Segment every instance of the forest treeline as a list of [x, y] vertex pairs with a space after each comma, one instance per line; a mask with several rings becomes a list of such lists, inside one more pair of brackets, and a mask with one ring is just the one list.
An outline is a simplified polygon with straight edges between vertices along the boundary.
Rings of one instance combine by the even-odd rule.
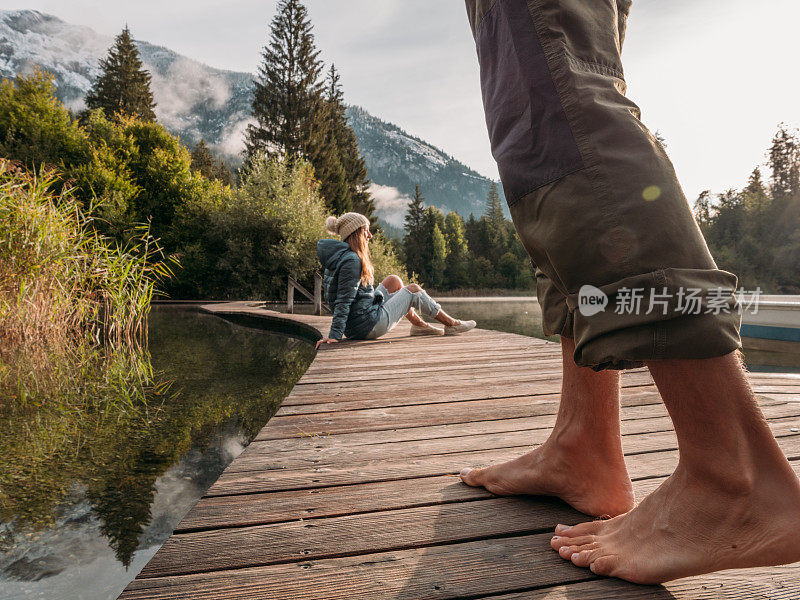
[[720, 267], [738, 275], [740, 287], [750, 290], [760, 287], [764, 292], [782, 294], [800, 294], [800, 140], [796, 131], [781, 123], [766, 154], [769, 177], [765, 180], [759, 167], [753, 170], [745, 187], [741, 190], [729, 190], [713, 197], [709, 191], [702, 192], [694, 205], [694, 211], [699, 225], [705, 236], [712, 254]]
[[477, 218], [472, 214], [466, 220], [455, 212], [444, 213], [435, 207], [425, 207], [423, 195], [418, 185], [405, 217], [401, 256], [408, 271], [424, 284], [438, 290], [470, 289], [477, 290], [532, 290], [534, 286], [533, 268], [511, 222], [505, 218], [496, 185], [492, 183], [487, 197], [485, 213]]

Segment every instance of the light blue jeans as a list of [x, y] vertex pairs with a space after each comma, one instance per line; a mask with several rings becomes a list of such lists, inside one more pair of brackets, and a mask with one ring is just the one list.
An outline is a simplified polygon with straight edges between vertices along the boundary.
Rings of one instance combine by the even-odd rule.
[[378, 321], [365, 339], [376, 339], [391, 331], [408, 312], [413, 307], [424, 315], [432, 318], [436, 317], [442, 307], [424, 291], [412, 292], [404, 287], [392, 294], [380, 283], [375, 290], [384, 294], [385, 300], [378, 313]]

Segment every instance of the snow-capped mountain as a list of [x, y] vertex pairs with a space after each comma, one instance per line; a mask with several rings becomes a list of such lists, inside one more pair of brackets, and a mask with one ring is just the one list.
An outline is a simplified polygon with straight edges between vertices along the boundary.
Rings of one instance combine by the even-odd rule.
[[[242, 135], [249, 119], [252, 90], [252, 75], [215, 69], [180, 55], [166, 48], [137, 40], [137, 46], [144, 66], [152, 75], [152, 88], [157, 105], [156, 112], [158, 121], [189, 145], [194, 145], [202, 136], [221, 154], [230, 159], [237, 156], [242, 147]], [[113, 43], [113, 38], [99, 34], [90, 28], [69, 24], [51, 15], [31, 10], [2, 10], [0, 14], [0, 77], [13, 78], [18, 74], [29, 73], [36, 65], [53, 74], [59, 99], [70, 109], [83, 109], [85, 96], [99, 72], [99, 63]]]
[[360, 149], [366, 161], [379, 216], [390, 224], [401, 226], [407, 206], [416, 184], [420, 185], [426, 204], [459, 212], [464, 217], [472, 213], [478, 216], [484, 212], [486, 199], [491, 181], [466, 166], [441, 150], [407, 133], [395, 125], [379, 120], [360, 107], [350, 106], [347, 111], [347, 115], [357, 137]]
[[[415, 184], [420, 183], [427, 204], [446, 210], [455, 210], [466, 216], [471, 213], [482, 214], [490, 181], [438, 149], [357, 107], [349, 107], [348, 115], [365, 158], [379, 217], [390, 224], [400, 226]], [[249, 122], [253, 86], [251, 74], [215, 69], [169, 50], [143, 41], [136, 41], [144, 67], [150, 71], [158, 121], [191, 146], [203, 137], [216, 153], [235, 164], [240, 161], [244, 132]], [[84, 105], [84, 97], [99, 73], [99, 63], [113, 43], [113, 38], [99, 34], [90, 28], [71, 24], [51, 15], [32, 10], [0, 10], [0, 77], [9, 78], [28, 73], [37, 66], [53, 74], [59, 99], [69, 108], [80, 111]]]

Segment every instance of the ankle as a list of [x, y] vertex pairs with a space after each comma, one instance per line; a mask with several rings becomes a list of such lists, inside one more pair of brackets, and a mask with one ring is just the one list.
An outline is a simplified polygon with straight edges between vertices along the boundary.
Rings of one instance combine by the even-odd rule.
[[591, 448], [591, 454], [605, 457], [609, 455], [622, 456], [621, 440], [618, 433], [609, 428], [600, 428], [583, 424], [572, 424], [561, 426], [557, 424], [547, 441], [562, 454], [585, 456], [588, 452]]
[[712, 459], [699, 461], [691, 460], [681, 457], [679, 464], [672, 475], [675, 480], [680, 480], [687, 489], [703, 489], [705, 494], [710, 494], [724, 504], [725, 499], [734, 500], [749, 497], [757, 490], [758, 473], [752, 464], [737, 460], [727, 461]]

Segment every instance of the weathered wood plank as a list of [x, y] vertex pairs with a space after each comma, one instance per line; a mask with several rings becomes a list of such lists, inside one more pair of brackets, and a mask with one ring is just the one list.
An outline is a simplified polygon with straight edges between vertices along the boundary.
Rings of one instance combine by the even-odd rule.
[[[474, 501], [494, 497], [483, 489], [466, 486], [454, 475], [415, 479], [411, 482], [400, 480], [285, 492], [261, 493], [239, 496], [203, 497], [186, 516], [175, 531], [182, 532], [203, 529], [257, 525], [302, 519], [309, 519], [440, 504]], [[665, 476], [634, 481], [634, 487], [639, 498], [653, 490], [665, 479]], [[796, 471], [800, 472], [800, 464], [793, 462]]]
[[[541, 444], [548, 438], [551, 429], [544, 426], [533, 430], [499, 434], [488, 434], [457, 438], [449, 438], [408, 442], [392, 442], [359, 447], [318, 448], [311, 444], [304, 448], [298, 448], [290, 456], [272, 451], [268, 442], [251, 444], [228, 469], [232, 472], [265, 469], [291, 469], [360, 463], [386, 459], [396, 460], [406, 458], [505, 448], [525, 448]], [[675, 440], [670, 419], [664, 417], [626, 421], [629, 429], [623, 437], [623, 446], [630, 452], [653, 451], [666, 441], [673, 445]], [[773, 430], [778, 434], [788, 433], [791, 427], [800, 426], [800, 406], [789, 404], [765, 408], [765, 417], [774, 419]]]
[[[560, 394], [561, 386], [560, 375], [536, 374], [540, 376], [520, 382], [465, 387], [463, 381], [459, 384], [447, 384], [435, 379], [427, 380], [428, 386], [419, 385], [403, 393], [387, 393], [387, 389], [381, 382], [365, 390], [331, 390], [326, 394], [319, 391], [307, 396], [295, 396], [283, 403], [280, 411], [280, 415], [301, 414], [309, 414], [315, 412], [338, 412], [368, 408], [382, 408], [392, 406], [404, 406], [422, 404], [439, 404], [469, 400]], [[622, 385], [623, 389], [647, 387], [656, 390], [649, 376], [644, 375], [637, 378], [628, 378]]]
[[[544, 423], [551, 427], [555, 419], [555, 412], [549, 414], [530, 417], [516, 417], [472, 422], [398, 428], [382, 431], [378, 437], [373, 432], [339, 433], [335, 435], [302, 436], [298, 435], [287, 438], [271, 440], [256, 440], [251, 443], [257, 445], [265, 444], [276, 452], [291, 451], [307, 447], [310, 442], [316, 448], [369, 445], [402, 441], [410, 442], [453, 437], [521, 431], [542, 428]], [[666, 412], [662, 404], [653, 404], [646, 407], [624, 407], [621, 416], [622, 433], [627, 433], [630, 421], [665, 416]], [[775, 404], [792, 405], [780, 400], [762, 396], [760, 400], [762, 408]]]
[[800, 597], [800, 568], [797, 564], [784, 566], [728, 571], [674, 581], [661, 586], [641, 586], [610, 578], [531, 590], [525, 592], [491, 596], [491, 600], [584, 600], [795, 600]]
[[[556, 413], [558, 404], [559, 394], [546, 394], [540, 396], [478, 400], [453, 403], [390, 407], [339, 412], [317, 413], [309, 415], [281, 415], [280, 410], [267, 426], [254, 438], [260, 440], [293, 437], [300, 435], [325, 435], [361, 431], [380, 431], [399, 428], [530, 416]], [[631, 406], [651, 404], [660, 404], [660, 397], [655, 390], [644, 388], [630, 388], [622, 397], [622, 406]]]
[[341, 598], [368, 598], [372, 600], [421, 600], [471, 597], [574, 581], [583, 581], [596, 578], [588, 571], [577, 568], [561, 559], [549, 547], [550, 534], [484, 540], [448, 545], [361, 555], [357, 556], [179, 576], [137, 579], [120, 595], [120, 600], [140, 600], [156, 598], [195, 600], [241, 600], [248, 599], [337, 600]]
[[[562, 585], [563, 598], [611, 598], [603, 595], [592, 595], [599, 578], [561, 559], [549, 547], [550, 534], [540, 534], [396, 551], [200, 574], [135, 580], [120, 598], [126, 600], [140, 600], [156, 598], [211, 600], [222, 599], [239, 600], [259, 598], [305, 600], [335, 600], [341, 598], [368, 598], [376, 600], [415, 600], [471, 598], [527, 589], [532, 590], [525, 598], [550, 598], [548, 589], [538, 589]], [[699, 581], [712, 582], [714, 595], [685, 595], [684, 598], [735, 599], [724, 587], [725, 574], [672, 583], [666, 588], [618, 583], [613, 587], [640, 594], [626, 598], [669, 599], [670, 588], [704, 590]], [[790, 567], [750, 570], [748, 575], [761, 574], [766, 578], [780, 577], [780, 587], [767, 585], [761, 589], [788, 590], [794, 595], [782, 594], [780, 598], [797, 598], [800, 593], [800, 567]], [[571, 588], [563, 583], [591, 582], [592, 586], [574, 590], [589, 590], [589, 595], [571, 595]], [[735, 594], [746, 590], [748, 586], [740, 585], [730, 591]], [[746, 581], [742, 571], [738, 581]]]
[[[516, 497], [506, 498], [491, 497], [486, 499], [459, 504], [446, 504], [328, 518], [319, 518], [267, 525], [182, 534], [171, 537], [142, 572], [141, 577], [152, 577], [256, 566], [411, 548], [500, 536], [552, 531], [557, 523], [575, 524], [586, 520], [586, 516], [557, 499]], [[664, 478], [635, 481], [636, 496], [641, 498], [662, 482]], [[800, 472], [800, 463], [794, 462], [795, 469]]]
[[[248, 471], [242, 472], [226, 470], [207, 492], [207, 496], [317, 488], [329, 486], [455, 474], [465, 466], [478, 467], [509, 460], [520, 454], [519, 448], [507, 449], [503, 448], [474, 452], [463, 452], [425, 457], [414, 457], [403, 460], [386, 460], [342, 466], [322, 466], [298, 469]], [[670, 474], [677, 463], [678, 455], [676, 449], [641, 453], [625, 456], [631, 478], [657, 477]], [[800, 458], [800, 433], [790, 431], [777, 440], [787, 457]], [[661, 434], [648, 434], [656, 437]]]

